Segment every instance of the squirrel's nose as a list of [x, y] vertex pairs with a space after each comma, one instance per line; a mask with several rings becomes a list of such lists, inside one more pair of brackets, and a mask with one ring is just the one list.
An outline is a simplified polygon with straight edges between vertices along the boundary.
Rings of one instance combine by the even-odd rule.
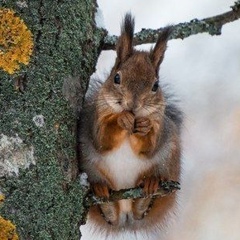
[[126, 101], [124, 105], [124, 108], [128, 111], [132, 111], [133, 109], [133, 104], [134, 106], [133, 102], [127, 101]]
[[132, 101], [128, 101], [127, 100], [125, 109], [128, 111], [130, 111], [134, 113], [138, 111], [139, 109], [139, 104], [135, 103], [137, 102]]
[[139, 107], [139, 99], [137, 95], [133, 94], [129, 95], [131, 94], [127, 95], [126, 96], [123, 101], [123, 107], [126, 108], [124, 109], [128, 111], [135, 112]]

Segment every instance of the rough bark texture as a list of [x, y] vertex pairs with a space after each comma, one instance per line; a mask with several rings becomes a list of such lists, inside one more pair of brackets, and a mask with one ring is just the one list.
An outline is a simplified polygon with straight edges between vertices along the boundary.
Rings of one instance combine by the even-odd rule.
[[[79, 226], [81, 221], [82, 207], [82, 193], [77, 176], [76, 145], [76, 116], [67, 100], [74, 96], [76, 102], [81, 106], [82, 100], [87, 88], [89, 78], [95, 69], [97, 59], [105, 32], [96, 28], [94, 21], [94, 15], [96, 8], [96, 3], [92, 0], [81, 1], [55, 0], [35, 0], [21, 1], [9, 0], [0, 2], [0, 7], [12, 8], [25, 22], [34, 35], [35, 45], [31, 63], [17, 74], [11, 76], [0, 70], [0, 146], [2, 150], [0, 154], [1, 171], [0, 178], [0, 190], [6, 197], [3, 206], [0, 210], [0, 215], [12, 221], [17, 227], [17, 231], [21, 239], [40, 239], [44, 240], [51, 239], [79, 239]], [[7, 168], [6, 163], [10, 163], [15, 167], [11, 170]], [[13, 85], [17, 82], [21, 85], [18, 90]], [[76, 86], [73, 93], [71, 85]], [[70, 76], [82, 76], [80, 78]]]

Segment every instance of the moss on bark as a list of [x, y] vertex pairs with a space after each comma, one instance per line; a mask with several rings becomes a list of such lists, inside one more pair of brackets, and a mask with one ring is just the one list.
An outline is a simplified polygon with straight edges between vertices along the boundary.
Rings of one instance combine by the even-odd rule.
[[[18, 137], [23, 141], [24, 145], [33, 148], [36, 165], [32, 165], [29, 169], [21, 170], [17, 176], [5, 176], [0, 179], [0, 190], [5, 194], [6, 198], [0, 212], [2, 216], [12, 221], [17, 227], [17, 231], [21, 239], [62, 239], [79, 239], [79, 224], [81, 220], [82, 208], [82, 193], [77, 179], [75, 179], [77, 166], [76, 157], [76, 115], [63, 95], [62, 90], [64, 81], [79, 78], [77, 102], [80, 106], [87, 88], [89, 77], [95, 69], [96, 62], [100, 51], [105, 32], [95, 27], [94, 18], [96, 3], [91, 0], [76, 0], [72, 1], [62, 0], [35, 0], [21, 1], [9, 0], [0, 3], [0, 7], [12, 8], [25, 22], [34, 35], [34, 51], [30, 64], [15, 75], [9, 75], [0, 70], [0, 133], [10, 137]], [[20, 91], [13, 86], [15, 82], [21, 83]], [[38, 123], [36, 119], [43, 122]]]

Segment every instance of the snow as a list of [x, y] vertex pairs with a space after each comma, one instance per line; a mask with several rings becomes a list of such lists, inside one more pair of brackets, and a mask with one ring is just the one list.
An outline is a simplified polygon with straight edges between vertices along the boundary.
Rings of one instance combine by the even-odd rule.
[[105, 28], [103, 29], [107, 28], [105, 26], [103, 14], [102, 10], [98, 7], [96, 12], [95, 15], [95, 21], [98, 28]]

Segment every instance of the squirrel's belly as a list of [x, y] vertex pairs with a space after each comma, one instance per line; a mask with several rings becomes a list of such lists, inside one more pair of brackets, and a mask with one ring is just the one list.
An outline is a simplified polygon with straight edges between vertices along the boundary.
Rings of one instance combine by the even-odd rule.
[[115, 190], [117, 190], [135, 187], [136, 186], [136, 182], [140, 174], [148, 169], [149, 161], [144, 159], [140, 159], [133, 151], [131, 147], [128, 139], [126, 139], [117, 150], [112, 151], [103, 157], [103, 161], [102, 163], [105, 169], [109, 172], [108, 176], [111, 176], [111, 180], [114, 184]]

